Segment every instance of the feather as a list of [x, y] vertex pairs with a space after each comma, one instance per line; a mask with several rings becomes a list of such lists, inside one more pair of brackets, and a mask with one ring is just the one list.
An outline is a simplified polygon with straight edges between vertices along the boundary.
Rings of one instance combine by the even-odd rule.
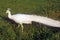
[[50, 18], [41, 16], [35, 16], [33, 19], [33, 21], [41, 23], [47, 25], [55, 27], [60, 27], [60, 21], [54, 20]]

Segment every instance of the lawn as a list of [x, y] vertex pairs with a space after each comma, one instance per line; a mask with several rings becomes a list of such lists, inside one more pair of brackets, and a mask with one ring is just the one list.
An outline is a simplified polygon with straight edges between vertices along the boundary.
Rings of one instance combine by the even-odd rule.
[[7, 8], [11, 8], [12, 15], [13, 14], [19, 14], [17, 13], [24, 14], [28, 14], [39, 15], [48, 17], [56, 20], [60, 20], [60, 0], [0, 0], [0, 40], [60, 40], [60, 28], [56, 28], [42, 24], [36, 23], [37, 22], [32, 22], [32, 24], [23, 24], [24, 26], [24, 32], [21, 32], [21, 27], [17, 28], [17, 24], [14, 22], [8, 19], [6, 12]]

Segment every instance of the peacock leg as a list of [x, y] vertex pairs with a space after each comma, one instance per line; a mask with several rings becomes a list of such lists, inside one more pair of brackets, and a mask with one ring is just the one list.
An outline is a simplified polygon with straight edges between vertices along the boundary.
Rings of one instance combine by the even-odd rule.
[[23, 24], [21, 24], [22, 31], [23, 33]]
[[20, 26], [20, 24], [18, 24], [18, 29]]

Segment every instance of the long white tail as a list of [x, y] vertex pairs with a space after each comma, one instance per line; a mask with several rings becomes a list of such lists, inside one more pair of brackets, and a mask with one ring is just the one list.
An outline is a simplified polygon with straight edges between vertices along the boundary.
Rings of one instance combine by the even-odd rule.
[[33, 16], [33, 21], [41, 23], [47, 25], [55, 27], [60, 27], [60, 21], [54, 20], [53, 19], [41, 16]]

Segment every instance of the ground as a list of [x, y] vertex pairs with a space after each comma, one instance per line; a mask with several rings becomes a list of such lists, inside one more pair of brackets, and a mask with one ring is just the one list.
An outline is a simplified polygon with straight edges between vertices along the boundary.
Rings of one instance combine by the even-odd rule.
[[8, 8], [11, 8], [12, 14], [22, 13], [25, 14], [29, 14], [40, 15], [49, 17], [56, 20], [60, 20], [60, 0], [0, 0], [0, 40], [60, 40], [60, 28], [54, 28], [49, 26], [43, 25], [45, 24], [41, 24], [34, 22], [31, 23], [33, 24], [24, 24], [24, 30], [23, 34], [21, 31], [21, 27], [19, 28], [17, 28], [17, 24], [14, 22], [8, 19], [6, 12], [7, 7]]

